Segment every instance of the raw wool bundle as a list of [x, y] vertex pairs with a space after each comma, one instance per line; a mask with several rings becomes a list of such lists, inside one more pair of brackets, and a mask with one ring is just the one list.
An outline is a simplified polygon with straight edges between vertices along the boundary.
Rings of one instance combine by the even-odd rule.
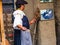
[[39, 20], [40, 16], [40, 12], [39, 8], [37, 8], [34, 14], [35, 16], [33, 17], [37, 20]]
[[33, 45], [37, 45], [38, 39], [38, 23], [40, 22], [38, 22], [40, 19], [40, 12], [39, 8], [36, 8], [34, 15], [34, 17], [36, 20], [35, 26], [33, 34], [34, 34], [33, 37]]

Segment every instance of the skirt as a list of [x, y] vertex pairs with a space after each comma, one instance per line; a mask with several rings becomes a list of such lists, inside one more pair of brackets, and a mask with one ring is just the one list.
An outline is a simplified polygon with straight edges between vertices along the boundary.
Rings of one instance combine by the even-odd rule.
[[14, 30], [14, 45], [21, 45], [21, 30], [15, 29]]

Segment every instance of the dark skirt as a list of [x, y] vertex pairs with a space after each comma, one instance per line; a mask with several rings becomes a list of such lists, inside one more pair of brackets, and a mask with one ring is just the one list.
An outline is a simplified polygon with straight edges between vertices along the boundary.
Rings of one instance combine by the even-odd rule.
[[21, 45], [21, 30], [14, 29], [14, 45]]

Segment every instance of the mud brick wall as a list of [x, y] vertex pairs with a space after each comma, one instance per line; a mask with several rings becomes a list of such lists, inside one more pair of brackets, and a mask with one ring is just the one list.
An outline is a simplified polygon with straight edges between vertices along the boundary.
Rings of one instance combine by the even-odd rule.
[[56, 45], [56, 41], [55, 30], [55, 21], [54, 20], [50, 20], [48, 21], [40, 21], [39, 24], [39, 28], [40, 26], [39, 31], [39, 38], [38, 42], [41, 42], [37, 44], [40, 45]]
[[[24, 11], [30, 22], [34, 16], [34, 5], [33, 1], [35, 0], [25, 0], [29, 3], [26, 5], [25, 6], [25, 10]], [[30, 25], [30, 26], [33, 32], [34, 28], [34, 24], [32, 25]]]
[[[30, 22], [33, 18], [34, 16], [34, 11], [36, 8], [34, 10], [34, 1], [37, 1], [35, 0], [25, 0], [29, 3], [26, 5], [25, 6], [25, 10], [24, 11]], [[34, 33], [34, 29], [35, 27], [33, 23], [32, 25], [30, 25], [31, 32], [32, 36], [32, 41], [34, 38], [33, 37]]]
[[[55, 28], [55, 20], [54, 22], [55, 19], [51, 20], [49, 20], [45, 21], [47, 20], [44, 21], [40, 20], [39, 25], [38, 38], [38, 45], [56, 45], [56, 41]], [[40, 10], [48, 9], [52, 9], [54, 12], [54, 2], [48, 3], [50, 2], [42, 3], [39, 1], [38, 0], [39, 5], [37, 6], [41, 9]], [[55, 16], [55, 15], [54, 14], [54, 16]]]

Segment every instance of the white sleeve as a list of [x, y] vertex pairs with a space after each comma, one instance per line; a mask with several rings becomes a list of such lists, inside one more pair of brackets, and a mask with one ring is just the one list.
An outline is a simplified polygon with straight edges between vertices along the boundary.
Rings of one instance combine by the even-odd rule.
[[16, 25], [22, 25], [22, 16], [20, 15], [16, 15], [13, 17], [15, 17], [13, 25], [14, 28], [18, 26]]

